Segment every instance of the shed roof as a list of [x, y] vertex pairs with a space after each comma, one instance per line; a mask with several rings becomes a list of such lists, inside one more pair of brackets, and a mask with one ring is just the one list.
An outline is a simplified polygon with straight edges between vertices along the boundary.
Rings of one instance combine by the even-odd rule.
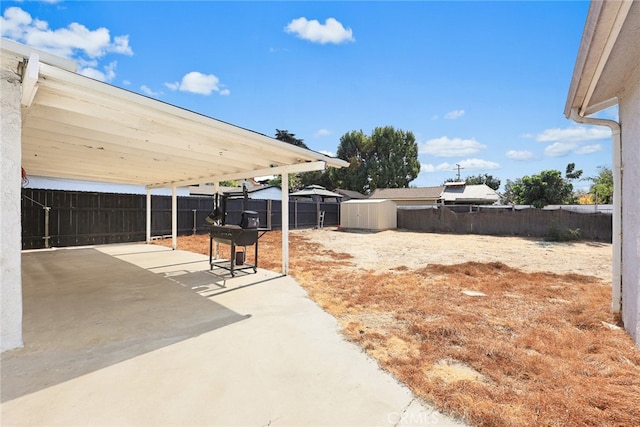
[[438, 186], [436, 187], [404, 188], [381, 188], [377, 189], [370, 195], [369, 199], [381, 199], [404, 200], [439, 200], [445, 186]]
[[345, 197], [352, 199], [365, 199], [368, 197], [367, 196], [357, 191], [352, 190], [336, 189], [334, 191], [339, 194], [343, 195]]
[[395, 201], [388, 199], [353, 199], [341, 203], [344, 205], [345, 204], [368, 204], [372, 205], [383, 204], [395, 205]]
[[23, 89], [22, 165], [29, 175], [143, 185], [149, 188], [174, 187], [276, 174], [307, 171], [349, 165], [345, 161], [279, 141], [271, 137], [95, 80], [76, 73], [74, 63], [2, 38], [1, 53], [3, 70], [22, 71]]

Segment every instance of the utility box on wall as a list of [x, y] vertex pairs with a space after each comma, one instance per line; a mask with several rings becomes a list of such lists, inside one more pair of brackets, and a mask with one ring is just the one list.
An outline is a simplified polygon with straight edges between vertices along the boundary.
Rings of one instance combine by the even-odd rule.
[[366, 200], [351, 200], [341, 203], [340, 225], [342, 229], [347, 229], [380, 230], [397, 229], [397, 209], [395, 201], [384, 199], [368, 199]]

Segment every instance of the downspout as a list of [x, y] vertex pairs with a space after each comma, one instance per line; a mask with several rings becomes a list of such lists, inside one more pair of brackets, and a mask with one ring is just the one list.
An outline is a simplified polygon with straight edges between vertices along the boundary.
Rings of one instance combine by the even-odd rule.
[[621, 128], [619, 123], [613, 120], [584, 117], [580, 115], [577, 108], [572, 108], [570, 118], [578, 123], [600, 126], [606, 126], [610, 128], [612, 132], [612, 157], [613, 165], [612, 169], [614, 190], [613, 195], [612, 238], [612, 254], [613, 258], [612, 283], [612, 298], [611, 311], [614, 313], [620, 313], [622, 304], [622, 245], [623, 241], [622, 228], [622, 208], [623, 204], [622, 191], [623, 169], [622, 158], [621, 135]]

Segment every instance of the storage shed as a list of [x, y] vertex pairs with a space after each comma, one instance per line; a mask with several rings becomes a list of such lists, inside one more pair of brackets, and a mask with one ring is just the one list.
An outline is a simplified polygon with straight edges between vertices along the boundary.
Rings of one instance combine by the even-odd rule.
[[342, 229], [355, 229], [376, 230], [397, 229], [397, 210], [395, 201], [384, 199], [367, 199], [365, 200], [349, 200], [341, 204], [340, 225]]

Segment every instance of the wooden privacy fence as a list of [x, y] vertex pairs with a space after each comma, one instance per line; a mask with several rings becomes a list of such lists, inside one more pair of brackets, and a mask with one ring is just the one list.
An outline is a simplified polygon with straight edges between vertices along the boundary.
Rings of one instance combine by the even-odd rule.
[[[143, 241], [146, 239], [146, 195], [34, 189], [23, 189], [22, 206], [22, 249], [29, 249]], [[177, 197], [177, 221], [178, 235], [203, 233], [207, 231], [205, 219], [211, 210], [213, 203], [212, 197], [193, 196]], [[338, 226], [340, 218], [339, 204], [291, 200], [289, 208], [289, 228], [309, 228], [317, 226], [320, 211], [325, 211], [324, 226]], [[249, 199], [246, 203], [241, 199], [229, 199], [226, 205], [228, 224], [240, 224], [242, 209], [258, 211], [261, 227], [281, 228], [281, 201]], [[151, 236], [171, 236], [171, 196], [153, 195], [152, 202]]]
[[579, 230], [580, 238], [608, 242], [612, 242], [612, 215], [602, 213], [582, 213], [559, 209], [555, 210], [542, 210], [533, 208], [520, 210], [470, 207], [462, 208], [456, 205], [456, 211], [439, 205], [437, 209], [432, 208], [398, 209], [398, 228], [417, 231], [440, 232], [449, 232], [463, 234], [508, 235], [544, 238], [556, 233], [568, 230]]

